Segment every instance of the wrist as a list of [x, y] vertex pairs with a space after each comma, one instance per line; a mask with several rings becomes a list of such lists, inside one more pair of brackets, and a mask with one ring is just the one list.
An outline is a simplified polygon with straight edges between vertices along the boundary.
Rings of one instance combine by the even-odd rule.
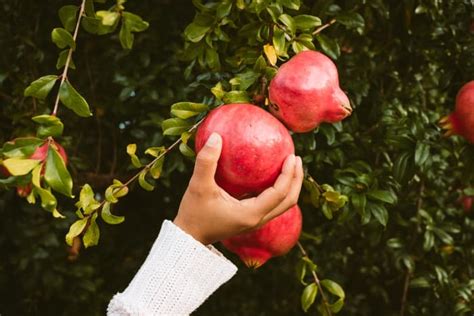
[[204, 245], [208, 245], [212, 243], [210, 242], [207, 237], [206, 239], [196, 226], [191, 224], [185, 220], [178, 216], [176, 216], [176, 217], [173, 221], [174, 225], [175, 225], [183, 231], [192, 237], [197, 241], [203, 244]]

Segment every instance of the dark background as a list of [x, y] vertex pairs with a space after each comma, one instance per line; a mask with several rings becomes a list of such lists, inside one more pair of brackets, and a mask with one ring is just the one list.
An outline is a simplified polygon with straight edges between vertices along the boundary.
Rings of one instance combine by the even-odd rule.
[[[342, 9], [360, 13], [365, 19], [365, 31], [361, 34], [338, 25], [329, 28], [325, 34], [337, 40], [342, 48], [342, 56], [337, 62], [343, 88], [347, 91], [355, 108], [354, 114], [344, 125], [345, 133], [352, 137], [351, 145], [343, 144], [344, 133], [336, 132], [336, 142], [329, 142], [328, 132], [295, 137], [299, 153], [313, 157], [307, 168], [324, 183], [334, 183], [337, 170], [357, 160], [366, 161], [373, 169], [367, 174], [380, 184], [396, 187], [400, 203], [390, 209], [390, 220], [387, 229], [372, 221], [363, 226], [354, 211], [344, 221], [328, 220], [302, 198], [305, 231], [318, 237], [314, 240], [302, 240], [319, 268], [320, 277], [336, 280], [346, 290], [346, 304], [340, 315], [398, 315], [406, 272], [403, 259], [409, 257], [416, 266], [410, 279], [426, 278], [429, 288], [409, 288], [407, 315], [455, 315], [458, 303], [472, 309], [473, 271], [473, 222], [456, 203], [461, 188], [472, 185], [471, 162], [473, 149], [460, 139], [443, 139], [435, 122], [453, 108], [456, 91], [474, 75], [473, 4], [469, 1], [378, 0], [374, 1], [348, 0], [343, 1], [306, 1], [303, 9], [327, 21], [336, 2]], [[173, 151], [167, 158], [164, 175], [154, 192], [148, 193], [136, 187], [117, 207], [118, 213], [126, 216], [125, 222], [118, 226], [102, 225], [100, 245], [83, 251], [76, 261], [69, 261], [64, 236], [73, 218], [74, 205], [68, 200], [60, 201], [67, 220], [55, 220], [49, 214], [17, 197], [13, 190], [0, 192], [0, 312], [1, 316], [22, 315], [102, 315], [113, 294], [124, 289], [142, 263], [165, 218], [172, 219], [190, 175], [193, 162]], [[178, 100], [198, 100], [209, 94], [209, 85], [199, 77], [199, 70], [186, 82], [183, 73], [187, 63], [178, 59], [184, 41], [181, 33], [193, 19], [195, 9], [189, 0], [146, 0], [126, 2], [126, 8], [150, 22], [150, 29], [137, 35], [132, 52], [122, 51], [116, 35], [100, 37], [80, 32], [75, 60], [78, 69], [69, 75], [92, 106], [96, 116], [84, 120], [61, 108], [59, 113], [66, 127], [61, 141], [71, 158], [70, 169], [76, 184], [89, 183], [99, 192], [115, 177], [125, 179], [132, 174], [124, 147], [134, 141], [142, 148], [171, 142], [163, 138], [160, 123], [169, 116], [169, 106]], [[60, 25], [56, 10], [72, 1], [4, 0], [0, 5], [0, 141], [34, 133], [34, 126], [29, 118], [48, 109], [54, 100], [42, 103], [23, 97], [23, 89], [37, 77], [58, 72], [55, 68], [57, 49], [50, 39], [51, 29]], [[300, 296], [303, 288], [294, 274], [299, 254], [294, 250], [284, 257], [273, 259], [257, 271], [248, 270], [239, 263], [239, 273], [207, 301], [195, 315], [301, 315]], [[454, 254], [443, 253], [444, 240], [438, 237], [432, 250], [423, 251], [423, 238], [426, 225], [417, 213], [416, 204], [420, 197], [419, 182], [412, 179], [416, 175], [425, 180], [424, 207], [433, 217], [436, 224], [454, 237]], [[409, 179], [394, 183], [391, 166], [383, 163], [383, 152], [395, 160], [403, 151], [413, 155], [417, 141], [426, 141], [432, 147], [428, 166], [408, 166]], [[403, 248], [389, 248], [386, 241], [395, 238], [402, 240]], [[441, 267], [448, 275], [446, 283], [440, 278], [436, 267]], [[406, 133], [411, 140], [408, 145], [395, 137]], [[453, 234], [445, 224], [456, 225], [461, 231]], [[316, 140], [318, 151], [307, 145]], [[239, 262], [234, 255], [226, 253], [235, 262]], [[467, 300], [459, 291], [467, 291]]]

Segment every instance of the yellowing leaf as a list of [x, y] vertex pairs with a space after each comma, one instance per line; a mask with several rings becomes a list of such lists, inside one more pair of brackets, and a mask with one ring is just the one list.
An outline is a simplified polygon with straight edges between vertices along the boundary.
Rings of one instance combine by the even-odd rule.
[[66, 242], [70, 247], [72, 244], [72, 242], [74, 238], [75, 237], [82, 233], [87, 223], [88, 219], [87, 216], [86, 218], [80, 219], [75, 222], [70, 226], [69, 231], [66, 235], [65, 238]]
[[265, 44], [263, 50], [264, 48], [264, 52], [268, 60], [272, 66], [276, 65], [277, 59], [277, 57], [275, 49], [273, 45], [267, 44]]
[[31, 171], [41, 162], [39, 160], [31, 159], [11, 158], [3, 161], [3, 164], [8, 171], [14, 176], [20, 176], [28, 174]]

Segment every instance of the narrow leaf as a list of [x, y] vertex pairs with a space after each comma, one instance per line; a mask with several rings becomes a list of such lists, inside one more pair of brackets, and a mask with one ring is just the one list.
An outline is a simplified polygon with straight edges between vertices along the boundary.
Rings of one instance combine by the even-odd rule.
[[54, 75], [48, 75], [40, 78], [34, 81], [26, 88], [24, 92], [24, 96], [30, 96], [35, 97], [39, 99], [44, 100], [47, 96], [53, 87], [55, 83], [58, 78], [58, 76]]
[[49, 146], [48, 152], [46, 160], [45, 173], [44, 177], [49, 186], [56, 191], [65, 195], [65, 196], [72, 197], [72, 190], [73, 182], [71, 176], [66, 167], [64, 161], [56, 149], [51, 146]]
[[66, 79], [60, 88], [59, 94], [61, 102], [67, 107], [72, 110], [78, 115], [82, 117], [88, 117], [93, 115], [90, 111], [89, 106], [85, 99], [78, 93], [70, 83]]

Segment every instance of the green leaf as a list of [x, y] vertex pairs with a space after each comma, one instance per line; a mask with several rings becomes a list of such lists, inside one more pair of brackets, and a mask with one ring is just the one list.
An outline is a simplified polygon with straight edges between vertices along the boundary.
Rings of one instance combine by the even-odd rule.
[[321, 209], [321, 210], [327, 219], [331, 220], [333, 217], [332, 211], [330, 207], [329, 208], [329, 204], [325, 201], [322, 206]]
[[[59, 55], [57, 60], [56, 67], [58, 69], [60, 69], [66, 65], [67, 59], [69, 54], [69, 50], [67, 49], [62, 51], [61, 51]], [[72, 58], [72, 56], [69, 64], [69, 68], [72, 69], [76, 69], [76, 67]]]
[[[161, 175], [164, 162], [165, 158], [164, 154], [163, 156], [154, 163], [151, 167], [149, 172], [150, 174], [154, 179], [158, 179]], [[166, 151], [165, 150], [165, 148], [163, 146], [162, 152]], [[161, 154], [162, 153], [157, 153], [157, 155], [156, 157]]]
[[282, 5], [290, 9], [295, 10], [299, 10], [300, 6], [300, 0], [278, 0], [277, 2]]
[[359, 14], [355, 12], [344, 12], [342, 13], [337, 15], [336, 18], [337, 22], [338, 22], [344, 25], [348, 28], [364, 28], [365, 24], [364, 18]]
[[205, 51], [205, 56], [206, 62], [210, 69], [216, 71], [220, 70], [221, 66], [218, 52], [214, 49], [207, 47]]
[[119, 34], [119, 38], [121, 45], [123, 49], [127, 49], [129, 50], [133, 48], [134, 38], [134, 36], [127, 24], [123, 23], [122, 24]]
[[128, 12], [122, 12], [122, 16], [123, 22], [124, 23], [130, 28], [131, 32], [142, 32], [149, 28], [149, 23], [145, 21], [139, 16], [135, 14]]
[[191, 122], [178, 118], [169, 118], [171, 119], [164, 120], [162, 123], [163, 134], [165, 135], [169, 135], [174, 136], [181, 135], [181, 133], [185, 132], [192, 127], [193, 124]]
[[249, 87], [253, 85], [260, 75], [252, 70], [247, 70], [247, 71], [237, 74], [234, 78], [229, 81], [232, 85], [238, 85], [240, 89], [238, 90], [247, 90]]
[[294, 35], [294, 34], [296, 31], [296, 27], [295, 22], [291, 16], [287, 14], [283, 14], [279, 16], [279, 21], [281, 21], [286, 27], [290, 34]]
[[162, 154], [166, 151], [166, 148], [163, 146], [159, 146], [161, 147], [150, 147], [146, 149], [145, 154], [151, 155], [152, 156], [156, 158]]
[[98, 226], [96, 222], [97, 214], [98, 213], [94, 213], [91, 218], [90, 223], [83, 237], [83, 241], [85, 248], [89, 248], [88, 247], [97, 245], [99, 241], [100, 235], [100, 231]]
[[318, 289], [316, 283], [312, 283], [308, 285], [307, 285], [303, 291], [301, 298], [301, 305], [304, 312], [307, 312], [308, 310], [314, 302], [316, 298], [318, 291]]
[[139, 168], [142, 167], [140, 160], [136, 154], [137, 146], [136, 144], [128, 144], [126, 150], [128, 155], [130, 156], [131, 160], [132, 163], [135, 168]]
[[122, 25], [120, 30], [119, 37], [121, 44], [124, 49], [132, 49], [134, 41], [134, 32], [141, 32], [147, 29], [149, 26], [148, 22], [143, 21], [142, 18], [137, 15], [133, 14], [129, 12], [122, 12]]
[[106, 26], [113, 26], [117, 24], [119, 20], [120, 16], [121, 15], [117, 12], [113, 11], [102, 11], [102, 10], [96, 12], [97, 16], [102, 19], [101, 20], [102, 24]]
[[188, 144], [182, 143], [179, 145], [179, 149], [182, 154], [187, 157], [195, 157], [196, 154], [195, 153], [192, 148], [187, 145]]
[[87, 217], [85, 218], [76, 220], [70, 227], [68, 232], [65, 237], [66, 243], [70, 246], [72, 246], [72, 244], [74, 237], [79, 236], [87, 225], [88, 218]]
[[90, 111], [89, 106], [85, 99], [78, 93], [70, 83], [66, 79], [61, 86], [59, 92], [59, 96], [62, 103], [67, 107], [72, 110], [78, 115], [82, 117], [88, 117], [93, 115]]
[[82, 208], [86, 208], [90, 205], [95, 201], [94, 194], [94, 193], [90, 185], [89, 184], [85, 184], [82, 188], [80, 192], [80, 199], [76, 205], [77, 206]]
[[55, 196], [51, 193], [50, 189], [45, 189], [38, 187], [36, 187], [32, 190], [41, 197], [41, 207], [46, 210], [53, 213], [56, 209], [57, 203]]
[[67, 31], [72, 32], [74, 31], [77, 21], [77, 17], [79, 9], [79, 7], [74, 5], [67, 5], [60, 8], [58, 13], [62, 24]]
[[47, 97], [49, 93], [55, 84], [55, 83], [58, 78], [58, 76], [54, 75], [48, 75], [40, 78], [34, 81], [26, 88], [24, 92], [24, 96], [30, 96], [43, 100]]
[[367, 194], [368, 197], [374, 199], [372, 200], [377, 200], [385, 202], [389, 204], [393, 204], [397, 201], [396, 197], [397, 196], [392, 193], [394, 192], [383, 190], [370, 190]]
[[107, 224], [114, 225], [122, 223], [125, 219], [125, 217], [121, 216], [116, 216], [111, 213], [111, 203], [107, 202], [105, 202], [101, 212], [101, 217]]
[[231, 11], [232, 7], [232, 2], [230, 1], [224, 1], [217, 7], [216, 14], [217, 18], [219, 18], [220, 19], [229, 15]]
[[40, 124], [37, 129], [37, 136], [41, 138], [45, 138], [50, 136], [55, 137], [61, 136], [63, 132], [64, 126], [60, 119], [56, 116], [50, 115], [40, 115], [32, 118], [33, 121]]
[[296, 28], [296, 29], [301, 30], [309, 30], [321, 25], [321, 21], [319, 17], [314, 16], [310, 15], [299, 15], [294, 17], [293, 17]]
[[246, 91], [230, 91], [226, 92], [223, 98], [223, 102], [226, 104], [241, 103], [249, 103], [250, 99]]
[[39, 138], [29, 137], [25, 137], [23, 138], [18, 138], [11, 141], [7, 142], [3, 145], [2, 152], [3, 156], [10, 158], [21, 158], [30, 157], [39, 146], [45, 142]]
[[368, 206], [372, 214], [379, 222], [381, 224], [384, 226], [387, 224], [389, 215], [387, 210], [383, 205], [372, 203], [370, 203], [369, 206]]
[[197, 24], [193, 22], [186, 27], [184, 31], [184, 34], [187, 40], [188, 40], [195, 43], [199, 42], [206, 34], [210, 29], [210, 26], [202, 26]]
[[415, 158], [414, 156], [415, 161], [415, 165], [420, 166], [421, 166], [428, 160], [430, 153], [430, 147], [429, 145], [424, 143], [418, 142], [416, 146], [415, 153]]
[[46, 160], [45, 173], [44, 177], [49, 186], [56, 191], [68, 197], [72, 197], [72, 190], [73, 182], [71, 176], [68, 171], [65, 165], [64, 161], [58, 152], [51, 146], [49, 146], [48, 152]]
[[181, 119], [187, 119], [198, 115], [208, 110], [208, 105], [201, 103], [183, 102], [179, 102], [174, 104], [171, 106], [171, 113], [172, 115]]
[[33, 159], [11, 158], [10, 158], [3, 161], [3, 165], [8, 171], [11, 175], [16, 176], [20, 176], [25, 175], [32, 171], [40, 162], [39, 160]]
[[275, 49], [276, 54], [279, 56], [285, 56], [287, 55], [286, 50], [286, 44], [285, 35], [284, 31], [279, 28], [276, 26], [274, 27], [273, 40], [273, 45]]
[[308, 284], [304, 281], [305, 275], [306, 277], [307, 266], [306, 262], [303, 260], [301, 260], [297, 263], [296, 268], [296, 273], [297, 277], [301, 284], [306, 285]]
[[148, 191], [152, 191], [154, 190], [154, 186], [146, 181], [146, 177], [147, 173], [146, 171], [142, 171], [140, 174], [138, 179], [139, 181], [140, 186], [144, 189]]
[[468, 196], [474, 196], [474, 188], [465, 188], [463, 191], [464, 194]]
[[52, 41], [61, 49], [63, 49], [67, 47], [72, 48], [74, 51], [76, 47], [76, 44], [70, 32], [63, 28], [54, 28], [51, 34]]
[[320, 282], [322, 286], [328, 290], [331, 293], [342, 299], [346, 298], [345, 297], [345, 295], [344, 291], [341, 286], [337, 283], [331, 280], [327, 279], [325, 279]]
[[321, 46], [323, 52], [333, 59], [337, 60], [340, 55], [340, 48], [338, 44], [334, 39], [330, 38], [323, 34], [317, 34], [316, 38]]

